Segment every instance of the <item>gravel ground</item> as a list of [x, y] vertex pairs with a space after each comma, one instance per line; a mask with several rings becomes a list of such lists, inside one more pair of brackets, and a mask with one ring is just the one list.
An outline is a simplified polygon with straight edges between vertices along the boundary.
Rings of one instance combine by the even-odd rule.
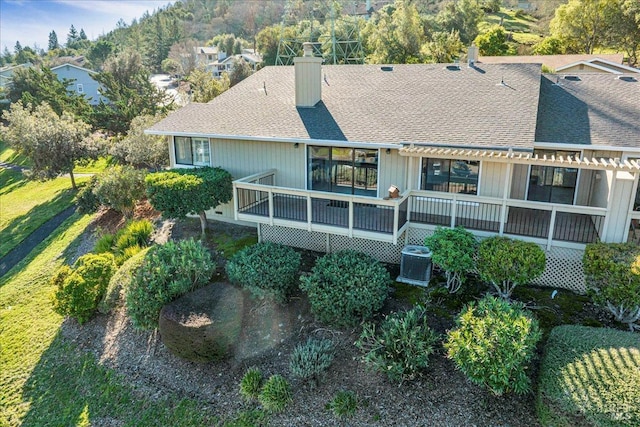
[[[537, 426], [533, 395], [496, 397], [483, 389], [468, 382], [445, 356], [443, 349], [439, 347], [423, 377], [401, 385], [391, 383], [382, 375], [369, 372], [359, 360], [359, 354], [353, 343], [357, 338], [357, 330], [335, 331], [316, 323], [310, 314], [307, 301], [303, 295], [295, 295], [287, 306], [278, 308], [283, 312], [275, 314], [259, 302], [244, 305], [243, 322], [258, 330], [262, 327], [267, 335], [276, 323], [279, 330], [269, 346], [244, 344], [245, 351], [237, 352], [228, 361], [202, 364], [185, 361], [173, 356], [162, 343], [158, 333], [141, 333], [132, 327], [122, 303], [110, 315], [99, 315], [81, 327], [75, 321], [65, 321], [62, 335], [83, 350], [94, 354], [99, 362], [121, 374], [146, 398], [153, 399], [171, 393], [198, 400], [203, 407], [209, 407], [224, 420], [230, 420], [241, 411], [259, 408], [258, 404], [244, 402], [238, 392], [240, 379], [248, 367], [259, 367], [264, 375], [279, 374], [291, 379], [295, 401], [282, 413], [269, 416], [269, 426], [411, 426], [424, 425], [447, 426]], [[333, 339], [338, 351], [332, 365], [317, 387], [296, 382], [289, 373], [288, 364], [289, 356], [296, 344], [306, 341], [309, 336], [320, 336]], [[339, 421], [325, 406], [338, 390], [351, 390], [358, 395], [358, 409], [354, 417]], [[199, 223], [195, 221], [160, 222], [159, 240], [192, 236], [199, 234]], [[255, 229], [214, 223], [213, 232], [231, 233], [240, 237], [249, 233], [255, 233]], [[94, 227], [108, 231], [121, 224], [112, 214], [106, 214]], [[451, 321], [432, 316], [430, 324], [441, 334], [451, 327]], [[405, 307], [406, 303], [390, 298], [385, 308], [386, 312]], [[89, 235], [80, 250], [90, 250], [94, 235]], [[139, 211], [142, 216], [153, 216], [153, 211]], [[288, 322], [279, 322], [278, 318], [294, 319]], [[118, 425], [117, 420], [111, 420], [108, 425]]]

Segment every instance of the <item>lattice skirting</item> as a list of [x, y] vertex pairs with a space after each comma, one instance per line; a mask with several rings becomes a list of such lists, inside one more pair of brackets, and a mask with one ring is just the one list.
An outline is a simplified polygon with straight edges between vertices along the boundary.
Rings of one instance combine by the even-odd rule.
[[[367, 254], [383, 262], [399, 264], [402, 249], [405, 244], [412, 245], [423, 245], [426, 236], [432, 234], [433, 230], [418, 228], [409, 228], [398, 240], [398, 246], [390, 243], [317, 232], [310, 232], [303, 230], [262, 224], [258, 226], [260, 239], [290, 246], [321, 252], [333, 252], [347, 249], [356, 250]], [[546, 257], [546, 267], [542, 276], [532, 284], [548, 287], [566, 289], [579, 293], [586, 293], [582, 263], [583, 250], [556, 247], [545, 251]]]

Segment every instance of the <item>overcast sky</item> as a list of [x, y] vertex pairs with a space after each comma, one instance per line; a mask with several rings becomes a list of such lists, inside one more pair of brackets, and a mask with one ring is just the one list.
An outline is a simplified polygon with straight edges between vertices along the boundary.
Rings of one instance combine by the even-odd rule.
[[71, 24], [79, 31], [82, 27], [89, 39], [95, 40], [98, 36], [113, 30], [121, 17], [129, 25], [134, 18], [140, 18], [145, 11], [153, 12], [156, 8], [175, 2], [174, 0], [25, 0], [0, 0], [0, 48], [7, 46], [12, 53], [16, 42], [20, 41], [21, 45], [33, 47], [35, 43], [39, 48], [46, 49], [48, 45], [48, 36], [53, 29], [56, 33], [60, 44], [64, 44]]

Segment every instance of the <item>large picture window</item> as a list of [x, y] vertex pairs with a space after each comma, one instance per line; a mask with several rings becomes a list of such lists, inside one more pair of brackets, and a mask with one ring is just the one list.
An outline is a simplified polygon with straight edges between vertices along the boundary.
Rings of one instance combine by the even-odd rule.
[[478, 190], [479, 165], [479, 161], [458, 160], [422, 158], [422, 166], [421, 189], [426, 190], [445, 192], [471, 194], [476, 195]]
[[378, 149], [358, 149], [342, 147], [308, 146], [308, 188], [311, 190], [333, 192], [376, 197], [378, 180]]
[[210, 166], [210, 146], [207, 138], [175, 137], [174, 141], [175, 149], [175, 156], [177, 165], [178, 164], [200, 166]]
[[[533, 201], [539, 201], [551, 203], [569, 204], [573, 204], [577, 180], [578, 168], [571, 168], [533, 165], [531, 169], [527, 199]], [[540, 157], [545, 155], [548, 157], [554, 156], [573, 157], [580, 154], [576, 152], [537, 150], [533, 152]]]

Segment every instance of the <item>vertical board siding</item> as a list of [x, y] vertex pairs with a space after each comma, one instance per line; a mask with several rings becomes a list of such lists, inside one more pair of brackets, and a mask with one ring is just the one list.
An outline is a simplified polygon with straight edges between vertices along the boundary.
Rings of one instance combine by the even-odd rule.
[[628, 231], [626, 225], [630, 202], [632, 199], [632, 193], [634, 181], [630, 180], [616, 179], [613, 193], [610, 202], [609, 224], [606, 236], [602, 239], [607, 242], [615, 242], [626, 241]]
[[479, 190], [479, 195], [481, 196], [503, 198], [504, 186], [506, 185], [505, 176], [507, 165], [506, 163], [500, 163], [483, 161], [481, 164]]
[[511, 190], [510, 199], [526, 200], [526, 194], [528, 174], [529, 166], [522, 164], [514, 164], [513, 166]]
[[[397, 150], [393, 150], [387, 155], [385, 149], [379, 149], [379, 172], [378, 179], [379, 197], [386, 197], [388, 194], [388, 190], [391, 185], [395, 185], [399, 188], [401, 193], [407, 190], [406, 185], [407, 180], [406, 176], [407, 172], [407, 157], [400, 156]], [[416, 175], [420, 173], [419, 168], [415, 171]]]

